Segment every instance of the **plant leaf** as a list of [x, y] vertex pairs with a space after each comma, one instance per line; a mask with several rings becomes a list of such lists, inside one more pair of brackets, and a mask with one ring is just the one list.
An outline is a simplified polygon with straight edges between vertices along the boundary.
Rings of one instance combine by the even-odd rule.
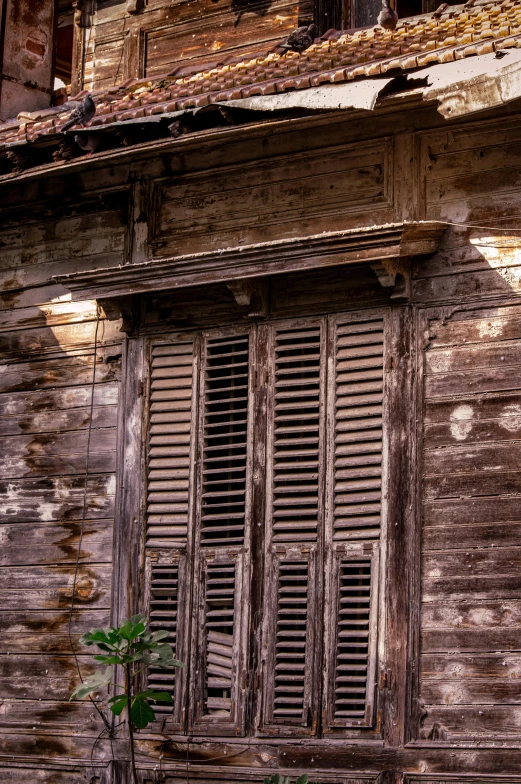
[[108, 656], [104, 655], [96, 655], [92, 658], [97, 661], [101, 663], [110, 664], [121, 664], [122, 662], [120, 657], [113, 654]]
[[114, 697], [109, 700], [109, 707], [112, 713], [117, 716], [121, 715], [122, 712], [128, 703], [128, 696], [125, 694], [121, 695]]
[[173, 704], [172, 696], [169, 692], [163, 691], [157, 691], [150, 694], [148, 698], [156, 702], [160, 702], [169, 704]]
[[97, 671], [90, 677], [87, 679], [76, 688], [71, 695], [70, 700], [75, 699], [83, 699], [93, 692], [108, 684], [112, 676], [112, 667], [107, 667], [105, 672]]
[[131, 637], [131, 633], [133, 626], [131, 622], [124, 619], [121, 625], [117, 631], [118, 635], [125, 640], [130, 641]]
[[132, 627], [130, 633], [130, 639], [132, 640], [138, 637], [145, 631], [146, 627], [145, 623], [140, 623]]
[[132, 700], [131, 711], [131, 719], [136, 728], [143, 729], [147, 727], [149, 723], [155, 719], [155, 713], [146, 701], [146, 697], [144, 699], [140, 693]]
[[169, 636], [170, 632], [167, 630], [158, 630], [153, 634], [151, 638], [151, 642], [154, 643], [158, 642], [163, 639], [165, 639]]
[[310, 777], [306, 774], [304, 774], [297, 778], [296, 783], [297, 784], [308, 784], [309, 778]]

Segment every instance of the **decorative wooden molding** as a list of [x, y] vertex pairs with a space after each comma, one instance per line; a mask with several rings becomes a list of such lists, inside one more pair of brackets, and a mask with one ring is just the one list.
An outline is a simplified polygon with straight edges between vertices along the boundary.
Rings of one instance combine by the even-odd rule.
[[381, 259], [376, 262], [370, 264], [371, 268], [375, 271], [381, 285], [387, 288], [392, 286], [394, 290], [390, 298], [394, 301], [405, 301], [410, 299], [411, 287], [411, 261], [409, 257], [402, 257]]
[[250, 306], [249, 318], [268, 318], [268, 280], [251, 279], [247, 278], [226, 282], [228, 288], [233, 294], [236, 301], [239, 306]]
[[[447, 224], [435, 220], [381, 225], [328, 233], [295, 239], [287, 239], [182, 256], [158, 259], [106, 269], [55, 276], [54, 280], [67, 287], [72, 293], [72, 299], [105, 299], [147, 292], [236, 280], [334, 266], [374, 263], [380, 279], [386, 286], [398, 284], [404, 292], [407, 288], [400, 278], [407, 274], [407, 268], [403, 261], [413, 256], [435, 253]], [[402, 260], [401, 266], [389, 266], [389, 261]]]

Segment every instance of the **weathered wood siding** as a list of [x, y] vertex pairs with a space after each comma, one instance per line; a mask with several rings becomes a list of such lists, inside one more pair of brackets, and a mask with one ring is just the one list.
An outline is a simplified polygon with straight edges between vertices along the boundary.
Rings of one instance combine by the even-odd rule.
[[[49, 758], [87, 757], [101, 727], [91, 704], [67, 701], [79, 678], [69, 639], [69, 612], [83, 513], [88, 432], [91, 428], [84, 529], [77, 576], [71, 632], [83, 678], [93, 670], [92, 662], [78, 646], [78, 637], [85, 631], [110, 620], [118, 384], [121, 371], [121, 335], [113, 325], [102, 318], [98, 331], [92, 422], [90, 418], [96, 324], [96, 303], [72, 303], [66, 290], [54, 284], [51, 276], [72, 267], [79, 269], [120, 262], [124, 246], [127, 196], [125, 192], [93, 193], [76, 203], [69, 197], [55, 203], [38, 202], [28, 210], [8, 209], [2, 212], [0, 236], [1, 281], [0, 312], [0, 605], [2, 609], [2, 634], [0, 644], [0, 755], [15, 756], [19, 762], [35, 752]], [[58, 769], [42, 770], [21, 767], [12, 770], [0, 769], [0, 780], [8, 782], [78, 782], [78, 773]]]
[[519, 455], [521, 431], [521, 311], [518, 303], [521, 262], [521, 197], [518, 147], [520, 135], [517, 123], [502, 121], [428, 135], [422, 138], [423, 207], [427, 216], [460, 223], [505, 227], [504, 231], [460, 226], [447, 230], [440, 253], [416, 265], [415, 296], [419, 303], [442, 305], [426, 310], [418, 340], [424, 342], [423, 379], [424, 413], [423, 448], [423, 500], [421, 694], [427, 710], [420, 736], [434, 740], [518, 739], [521, 735], [520, 648], [521, 479]]
[[141, 14], [131, 15], [126, 12], [124, 3], [98, 2], [93, 27], [85, 31], [85, 58], [84, 81], [86, 86], [95, 89], [105, 88], [128, 78], [154, 78], [184, 67], [197, 68], [199, 64], [216, 63], [224, 57], [248, 57], [281, 41], [298, 25], [299, 19], [313, 19], [313, 6], [309, 1], [287, 0], [194, 0], [190, 2], [171, 2], [156, 0], [149, 3]]
[[[388, 635], [392, 635], [387, 670], [381, 673], [383, 743], [284, 739], [201, 738], [190, 744], [191, 781], [261, 781], [267, 768], [324, 769], [315, 776], [320, 783], [399, 782], [403, 770], [417, 783], [484, 781], [492, 775], [509, 784], [520, 779], [521, 696], [520, 508], [521, 358], [521, 190], [518, 117], [445, 125], [428, 109], [375, 124], [373, 119], [346, 123], [315, 118], [290, 131], [287, 122], [271, 126], [271, 131], [234, 129], [205, 141], [183, 139], [175, 149], [133, 160], [132, 177], [153, 180], [140, 193], [149, 216], [150, 257], [165, 256], [397, 220], [424, 218], [515, 229], [520, 233], [460, 225], [449, 227], [435, 256], [413, 262], [412, 303], [392, 306], [392, 349], [385, 367], [394, 388], [391, 477], [385, 502], [393, 509], [387, 564]], [[81, 520], [96, 314], [93, 302], [71, 304], [66, 291], [52, 282], [52, 275], [129, 262], [136, 247], [127, 212], [129, 172], [115, 162], [100, 171], [78, 165], [73, 179], [60, 178], [1, 196], [0, 279], [0, 601], [7, 621], [0, 654], [0, 779], [19, 784], [78, 784], [81, 765], [88, 769], [92, 746], [101, 728], [91, 705], [66, 701], [76, 675], [67, 634], [68, 610]], [[87, 492], [87, 510], [76, 599], [74, 635], [110, 619], [116, 454], [124, 433], [115, 434], [122, 342], [117, 324], [103, 320], [100, 327]], [[389, 305], [389, 295], [367, 265], [272, 277], [268, 297], [270, 318], [299, 318]], [[144, 296], [139, 304], [141, 334], [160, 336], [166, 331], [246, 326], [248, 311], [223, 283]], [[187, 744], [164, 744], [164, 737], [140, 735], [138, 760], [146, 783], [153, 781], [161, 753], [165, 765], [184, 766]], [[98, 759], [109, 759], [111, 747], [104, 738], [95, 746]], [[119, 14], [122, 4], [106, 3], [98, 13]], [[409, 389], [414, 383], [418, 394], [410, 414]], [[126, 757], [124, 743], [115, 741], [115, 756]], [[84, 652], [79, 654], [83, 673], [90, 672]], [[180, 771], [166, 781], [187, 781]], [[138, 376], [130, 378], [139, 397]], [[493, 743], [510, 743], [508, 752]]]

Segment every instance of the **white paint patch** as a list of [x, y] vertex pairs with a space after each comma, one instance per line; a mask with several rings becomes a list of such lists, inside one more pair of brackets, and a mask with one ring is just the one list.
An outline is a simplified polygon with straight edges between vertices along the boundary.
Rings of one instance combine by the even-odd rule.
[[2, 364], [4, 365], [0, 365], [0, 373], [3, 373], [7, 371], [9, 367], [7, 364]]
[[490, 321], [481, 321], [478, 329], [479, 335], [482, 338], [492, 337], [492, 338], [501, 336], [503, 332], [503, 323], [497, 320], [492, 320]]
[[450, 415], [450, 428], [452, 437], [456, 440], [460, 441], [465, 440], [471, 431], [473, 425], [472, 421], [474, 414], [473, 409], [470, 405], [463, 404], [455, 408]]
[[55, 503], [50, 502], [41, 502], [38, 507], [38, 511], [39, 519], [43, 522], [48, 522], [53, 521], [56, 517], [57, 508]]
[[55, 498], [61, 500], [65, 500], [69, 498], [71, 494], [71, 490], [66, 481], [59, 478], [55, 480], [54, 486], [55, 494]]
[[116, 487], [116, 479], [115, 475], [113, 475], [109, 477], [109, 478], [106, 485], [106, 495], [111, 496], [115, 495]]
[[504, 407], [501, 413], [501, 421], [500, 419], [501, 426], [510, 432], [516, 432], [521, 430], [521, 404], [511, 404]]
[[8, 484], [5, 495], [5, 500], [13, 501], [17, 499], [20, 495], [21, 490], [20, 485], [16, 484]]

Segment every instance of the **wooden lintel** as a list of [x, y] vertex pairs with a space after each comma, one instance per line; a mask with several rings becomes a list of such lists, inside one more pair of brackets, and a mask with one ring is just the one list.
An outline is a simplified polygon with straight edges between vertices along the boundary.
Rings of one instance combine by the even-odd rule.
[[113, 297], [213, 283], [234, 281], [323, 267], [382, 262], [386, 260], [434, 253], [446, 227], [446, 223], [435, 221], [388, 224], [281, 240], [176, 257], [160, 258], [110, 269], [103, 269], [57, 276], [53, 279], [70, 289], [74, 300]]

